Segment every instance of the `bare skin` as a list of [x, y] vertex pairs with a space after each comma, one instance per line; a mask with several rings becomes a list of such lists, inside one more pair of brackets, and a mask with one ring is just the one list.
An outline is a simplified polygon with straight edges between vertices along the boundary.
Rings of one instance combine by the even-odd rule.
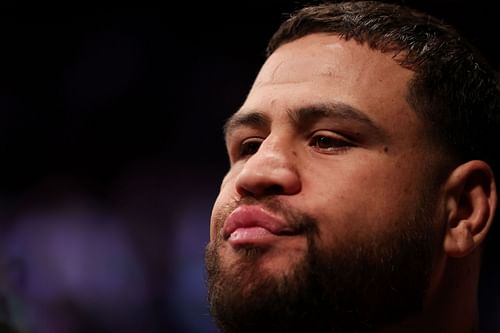
[[[287, 275], [303, 256], [308, 245], [304, 236], [292, 232], [274, 233], [261, 226], [246, 225], [232, 228], [229, 234], [223, 234], [234, 211], [233, 203], [246, 198], [258, 199], [273, 194], [286, 206], [307, 214], [319, 221], [317, 243], [319, 248], [334, 251], [346, 242], [361, 242], [389, 230], [397, 229], [408, 214], [416, 210], [426, 189], [433, 188], [436, 194], [436, 206], [431, 216], [436, 234], [434, 267], [423, 313], [387, 332], [471, 332], [476, 326], [476, 290], [479, 268], [479, 247], [490, 225], [496, 203], [495, 186], [490, 168], [480, 160], [452, 168], [449, 177], [442, 183], [437, 183], [437, 171], [450, 166], [452, 162], [425, 134], [425, 124], [411, 108], [406, 100], [408, 83], [413, 77], [413, 72], [400, 66], [393, 57], [352, 41], [346, 41], [334, 35], [312, 34], [281, 46], [264, 64], [244, 104], [228, 123], [226, 138], [231, 167], [222, 184], [220, 193], [214, 206], [211, 227], [211, 241], [220, 240], [218, 252], [226, 270], [241, 259], [241, 247], [252, 245], [265, 247], [266, 251], [258, 262], [260, 271], [276, 276]], [[277, 215], [256, 202], [242, 207], [238, 217], [250, 219], [257, 215], [271, 224], [286, 225], [286, 217]], [[472, 175], [480, 174], [479, 181], [473, 184]], [[225, 224], [214, 222], [221, 216]]]

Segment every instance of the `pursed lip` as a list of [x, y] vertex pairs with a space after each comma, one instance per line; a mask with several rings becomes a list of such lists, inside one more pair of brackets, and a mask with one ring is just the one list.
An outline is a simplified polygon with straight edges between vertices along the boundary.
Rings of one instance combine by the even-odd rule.
[[233, 232], [240, 228], [245, 228], [260, 227], [265, 229], [275, 235], [290, 235], [295, 233], [294, 228], [290, 226], [285, 219], [272, 213], [261, 205], [245, 205], [237, 208], [229, 215], [224, 224], [223, 231], [223, 236], [226, 241]]

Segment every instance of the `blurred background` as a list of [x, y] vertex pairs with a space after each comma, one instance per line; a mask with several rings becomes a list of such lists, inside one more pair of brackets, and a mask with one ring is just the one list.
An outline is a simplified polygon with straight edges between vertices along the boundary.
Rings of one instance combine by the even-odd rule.
[[[219, 184], [228, 166], [221, 129], [225, 119], [242, 103], [262, 62], [267, 41], [287, 13], [300, 6], [300, 1], [257, 1], [228, 4], [219, 1], [157, 6], [144, 4], [140, 6], [38, 5], [34, 7], [0, 5], [0, 320], [8, 321], [22, 332], [39, 333], [110, 332], [137, 333], [175, 332], [184, 333], [211, 333], [216, 331], [207, 311], [203, 255], [208, 236], [211, 205], [217, 194]], [[448, 0], [420, 1], [398, 1], [429, 12], [457, 26], [462, 33], [475, 43], [498, 69], [500, 64], [500, 48], [497, 35], [500, 31], [500, 17], [493, 2]], [[497, 269], [494, 264], [483, 277], [481, 303], [484, 330], [499, 331], [500, 312]]]

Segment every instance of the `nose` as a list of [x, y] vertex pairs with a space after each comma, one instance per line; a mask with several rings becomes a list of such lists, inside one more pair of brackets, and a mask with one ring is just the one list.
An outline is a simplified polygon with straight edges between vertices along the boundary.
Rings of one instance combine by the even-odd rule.
[[271, 195], [292, 195], [301, 191], [301, 182], [297, 168], [295, 155], [287, 145], [286, 143], [277, 141], [270, 136], [262, 142], [258, 150], [248, 159], [238, 175], [236, 179], [236, 189], [239, 195], [259, 197]]

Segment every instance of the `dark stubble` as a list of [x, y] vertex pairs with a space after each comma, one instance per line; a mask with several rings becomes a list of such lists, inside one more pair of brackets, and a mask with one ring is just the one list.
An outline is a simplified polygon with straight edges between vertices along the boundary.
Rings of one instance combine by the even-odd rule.
[[[259, 268], [266, 249], [258, 248], [241, 249], [238, 263], [226, 269], [218, 250], [224, 240], [219, 237], [208, 244], [206, 254], [210, 311], [222, 333], [271, 332], [338, 332], [370, 332], [396, 323], [407, 317], [420, 311], [432, 268], [433, 251], [437, 235], [429, 217], [431, 208], [424, 202], [413, 215], [378, 234], [364, 235], [349, 235], [345, 242], [335, 244], [335, 248], [319, 248], [316, 241], [319, 237], [318, 222], [309, 216], [282, 206], [273, 199], [263, 203], [271, 210], [286, 217], [287, 221], [301, 230], [308, 243], [307, 251], [288, 275], [277, 276], [267, 273]], [[216, 228], [220, 229], [227, 215], [234, 207], [230, 207], [215, 218]]]

